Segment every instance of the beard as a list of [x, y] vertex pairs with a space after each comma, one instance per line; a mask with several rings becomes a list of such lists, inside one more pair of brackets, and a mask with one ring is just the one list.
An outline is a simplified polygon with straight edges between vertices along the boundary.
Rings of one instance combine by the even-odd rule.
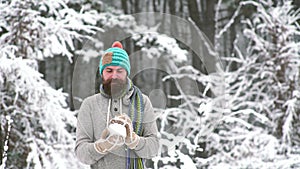
[[126, 87], [127, 78], [126, 80], [116, 79], [109, 79], [105, 80], [102, 78], [103, 89], [105, 93], [114, 98], [116, 98], [120, 96], [123, 92]]

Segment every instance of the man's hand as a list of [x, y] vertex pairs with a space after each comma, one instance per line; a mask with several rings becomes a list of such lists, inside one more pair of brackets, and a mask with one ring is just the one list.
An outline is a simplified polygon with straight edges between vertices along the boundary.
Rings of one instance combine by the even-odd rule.
[[130, 118], [125, 114], [124, 114], [117, 116], [112, 119], [111, 122], [112, 123], [117, 123], [125, 126], [126, 130], [126, 134], [125, 143], [126, 144], [128, 148], [133, 149], [136, 147], [139, 142], [140, 138], [133, 130], [132, 122]]
[[96, 151], [102, 154], [106, 154], [109, 151], [111, 151], [120, 147], [124, 144], [124, 142], [123, 137], [117, 135], [113, 135], [111, 136], [107, 128], [105, 128], [102, 133], [101, 138], [94, 143], [94, 148], [95, 146]]

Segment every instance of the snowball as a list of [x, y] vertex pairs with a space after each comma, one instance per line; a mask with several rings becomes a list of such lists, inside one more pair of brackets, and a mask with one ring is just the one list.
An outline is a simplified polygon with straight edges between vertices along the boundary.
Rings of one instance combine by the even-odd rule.
[[114, 124], [110, 124], [108, 128], [109, 131], [111, 135], [119, 135], [125, 138], [126, 136], [126, 130], [125, 126], [122, 125], [117, 123], [112, 123]]

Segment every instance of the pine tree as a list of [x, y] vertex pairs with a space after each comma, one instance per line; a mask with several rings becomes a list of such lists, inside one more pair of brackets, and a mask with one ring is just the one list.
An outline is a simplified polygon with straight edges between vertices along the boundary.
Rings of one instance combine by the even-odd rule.
[[[257, 7], [258, 12], [250, 22], [250, 20], [246, 20], [248, 27], [244, 32], [245, 36], [251, 40], [248, 48], [245, 62], [248, 62], [247, 69], [244, 69], [244, 76], [247, 74], [248, 85], [250, 89], [249, 94], [246, 99], [257, 104], [253, 107], [256, 111], [264, 115], [271, 121], [270, 132], [284, 144], [292, 145], [299, 144], [297, 134], [293, 131], [293, 127], [299, 114], [296, 114], [296, 109], [292, 110], [292, 109], [297, 107], [295, 99], [299, 99], [299, 68], [300, 64], [299, 55], [299, 46], [300, 44], [298, 40], [300, 32], [299, 26], [297, 22], [300, 18], [300, 10], [295, 11], [292, 5], [292, 1], [287, 1], [281, 6], [266, 8], [261, 5], [254, 3]], [[290, 105], [292, 101], [294, 105]]]
[[[210, 153], [210, 157], [205, 160], [199, 159], [199, 166], [208, 165], [212, 168], [217, 167], [254, 168], [290, 168], [299, 166], [296, 149], [299, 144], [299, 137], [297, 133], [299, 114], [299, 68], [300, 64], [299, 51], [299, 27], [298, 23], [300, 16], [299, 10], [295, 11], [289, 0], [284, 3], [274, 7], [270, 2], [262, 4], [252, 1], [241, 2], [241, 5], [251, 5], [255, 7], [257, 11], [252, 17], [242, 21], [245, 27], [243, 34], [248, 42], [245, 50], [240, 44], [241, 37], [234, 42], [235, 53], [231, 56], [221, 58], [226, 61], [225, 80], [226, 87], [225, 92], [226, 107], [223, 111], [223, 116], [208, 141], [207, 147]], [[231, 64], [235, 63], [236, 69], [232, 69]], [[288, 155], [288, 159], [283, 159], [284, 155]]]
[[1, 14], [0, 19], [1, 23], [0, 50], [0, 96], [1, 100], [0, 104], [1, 136], [1, 167], [6, 168], [74, 168], [78, 167], [78, 163], [69, 158], [74, 158], [72, 153], [73, 149], [74, 137], [75, 117], [74, 112], [70, 111], [66, 102], [66, 95], [60, 90], [55, 90], [43, 79], [43, 75], [38, 72], [38, 61], [56, 55], [67, 56], [72, 62], [72, 51], [75, 51], [74, 40], [81, 41], [93, 34], [98, 29], [94, 27], [85, 20], [90, 18], [89, 13], [79, 13], [69, 8], [64, 1], [49, 1], [27, 0], [21, 1], [13, 0], [1, 4]]

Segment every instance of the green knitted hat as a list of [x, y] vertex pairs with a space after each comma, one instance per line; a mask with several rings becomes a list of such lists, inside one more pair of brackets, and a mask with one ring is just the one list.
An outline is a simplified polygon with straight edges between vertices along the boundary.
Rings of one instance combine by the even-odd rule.
[[122, 44], [120, 42], [116, 41], [117, 42], [114, 42], [111, 48], [107, 49], [102, 57], [101, 56], [99, 67], [100, 75], [102, 75], [103, 70], [108, 66], [118, 66], [123, 67], [127, 72], [128, 77], [130, 74], [130, 62], [129, 57], [127, 53], [123, 48]]

